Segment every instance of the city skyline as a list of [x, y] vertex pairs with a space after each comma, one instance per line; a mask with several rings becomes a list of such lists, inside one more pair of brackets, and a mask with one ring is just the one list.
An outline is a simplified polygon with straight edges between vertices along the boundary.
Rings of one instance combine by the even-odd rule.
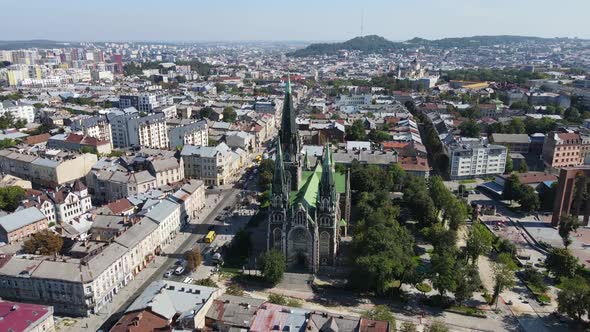
[[2, 40], [26, 40], [41, 39], [65, 41], [244, 41], [342, 41], [361, 35], [379, 35], [393, 41], [407, 40], [416, 37], [435, 39], [481, 35], [517, 35], [543, 37], [567, 37], [590, 38], [590, 33], [584, 23], [584, 14], [590, 10], [590, 3], [576, 0], [566, 1], [577, 9], [571, 10], [572, 6], [557, 6], [547, 0], [535, 1], [526, 0], [516, 3], [503, 0], [492, 2], [459, 0], [442, 3], [432, 0], [423, 1], [418, 4], [398, 1], [373, 1], [366, 3], [347, 1], [329, 1], [318, 3], [305, 0], [297, 3], [262, 1], [244, 3], [232, 0], [201, 4], [178, 0], [168, 2], [164, 5], [153, 1], [141, 2], [130, 1], [122, 3], [109, 0], [93, 4], [91, 9], [86, 3], [62, 0], [49, 3], [38, 1], [23, 3], [15, 2], [4, 5], [5, 12], [12, 13], [0, 22], [0, 29], [8, 33], [3, 34]]

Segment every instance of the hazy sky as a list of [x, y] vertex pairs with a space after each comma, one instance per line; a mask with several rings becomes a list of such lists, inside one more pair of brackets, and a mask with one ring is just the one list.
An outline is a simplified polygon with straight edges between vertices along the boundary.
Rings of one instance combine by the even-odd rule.
[[361, 13], [364, 12], [364, 34], [377, 34], [392, 40], [405, 40], [416, 36], [430, 39], [461, 36], [511, 34], [550, 37], [571, 37], [590, 38], [590, 22], [587, 17], [590, 10], [590, 0], [356, 0], [293, 0], [289, 1], [269, 0], [115, 0], [26, 0], [2, 0], [0, 26], [0, 40], [33, 39], [76, 40], [184, 40], [193, 41], [244, 40], [343, 40], [360, 35]]

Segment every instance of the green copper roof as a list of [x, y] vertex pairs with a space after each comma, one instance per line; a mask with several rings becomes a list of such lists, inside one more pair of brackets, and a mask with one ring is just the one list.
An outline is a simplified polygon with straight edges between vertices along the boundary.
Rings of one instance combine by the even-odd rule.
[[343, 219], [341, 219], [339, 223], [339, 226], [347, 226], [347, 222]]
[[[337, 193], [345, 193], [346, 191], [346, 174], [336, 172], [333, 173], [333, 178], [335, 186], [335, 188]], [[317, 167], [315, 170], [309, 171], [302, 171], [302, 182], [301, 180], [302, 186], [306, 183], [307, 179], [313, 174], [317, 172], [320, 173], [320, 178], [321, 176], [321, 171], [322, 173], [321, 166], [318, 171]]]
[[306, 179], [302, 186], [296, 194], [294, 201], [295, 204], [300, 203], [304, 205], [310, 214], [312, 214], [312, 210], [316, 208], [317, 199], [319, 191], [320, 178], [321, 172], [316, 171], [319, 167], [321, 169], [318, 164], [315, 171], [309, 176]]

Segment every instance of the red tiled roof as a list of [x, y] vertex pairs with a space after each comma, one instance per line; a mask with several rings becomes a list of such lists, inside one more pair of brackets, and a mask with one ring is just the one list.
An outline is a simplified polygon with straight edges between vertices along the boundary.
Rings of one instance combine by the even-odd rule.
[[45, 133], [43, 134], [35, 135], [26, 137], [24, 140], [24, 143], [30, 145], [38, 144], [40, 143], [47, 142], [50, 137], [50, 135], [49, 133]]
[[407, 171], [421, 171], [425, 172], [430, 170], [427, 159], [419, 157], [399, 157], [398, 160], [399, 163], [402, 168]]
[[402, 149], [406, 148], [411, 144], [408, 142], [388, 141], [381, 143], [383, 144], [383, 148], [388, 149]]
[[8, 301], [0, 301], [0, 317], [4, 318], [0, 322], [0, 331], [13, 331], [15, 332], [28, 330], [30, 326], [39, 322], [42, 320], [46, 319], [50, 311], [50, 307], [36, 304], [12, 302]]
[[141, 311], [129, 312], [122, 317], [110, 331], [113, 332], [132, 332], [165, 331], [172, 331], [168, 323], [167, 319], [155, 314], [148, 310], [143, 310]]
[[387, 332], [390, 330], [389, 327], [389, 323], [386, 321], [379, 321], [362, 318], [360, 319], [359, 328], [359, 332]]
[[580, 139], [580, 135], [577, 133], [558, 133], [557, 136], [562, 140], [578, 140]]
[[110, 203], [106, 206], [112, 211], [113, 214], [117, 215], [122, 213], [130, 209], [133, 209], [133, 205], [125, 198], [123, 198]]

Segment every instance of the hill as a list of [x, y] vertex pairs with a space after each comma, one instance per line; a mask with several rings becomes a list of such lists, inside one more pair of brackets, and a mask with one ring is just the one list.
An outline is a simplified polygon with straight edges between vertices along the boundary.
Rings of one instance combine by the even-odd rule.
[[55, 48], [74, 47], [79, 46], [79, 43], [67, 42], [48, 40], [10, 40], [8, 41], [0, 41], [0, 50], [12, 50], [34, 48]]
[[421, 46], [443, 48], [454, 48], [452, 47], [464, 48], [496, 45], [501, 44], [505, 45], [523, 43], [535, 43], [551, 41], [557, 40], [537, 37], [499, 35], [501, 36], [478, 36], [468, 37], [446, 38], [435, 40], [429, 40], [417, 37], [403, 42], [392, 42], [380, 36], [372, 35], [363, 37], [357, 37], [344, 42], [336, 43], [320, 43], [312, 44], [306, 47], [287, 54], [288, 56], [299, 57], [322, 55], [332, 55], [341, 50], [358, 51], [369, 53], [387, 53], [396, 50]]

